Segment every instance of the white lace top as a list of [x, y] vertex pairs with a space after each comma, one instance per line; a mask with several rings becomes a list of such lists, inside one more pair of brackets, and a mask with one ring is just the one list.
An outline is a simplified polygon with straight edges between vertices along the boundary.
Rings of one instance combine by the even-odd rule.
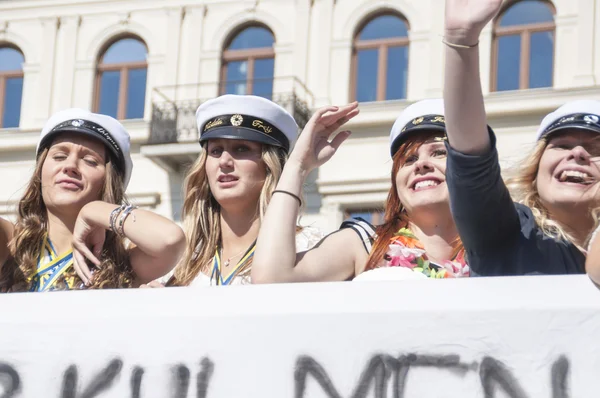
[[[296, 252], [299, 253], [308, 250], [317, 244], [324, 236], [324, 235], [320, 229], [313, 227], [304, 227], [301, 231], [296, 234]], [[201, 273], [188, 285], [191, 287], [198, 287], [215, 286], [217, 285], [216, 280], [211, 279], [211, 276]], [[248, 271], [243, 274], [235, 276], [228, 285], [236, 285], [249, 284], [251, 283], [250, 272]], [[158, 280], [162, 283], [165, 284], [172, 275], [174, 271], [171, 272]]]

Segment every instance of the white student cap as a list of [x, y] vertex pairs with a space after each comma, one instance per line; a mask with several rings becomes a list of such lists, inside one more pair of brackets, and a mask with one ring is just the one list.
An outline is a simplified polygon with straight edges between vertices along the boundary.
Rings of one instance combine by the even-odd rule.
[[258, 96], [232, 95], [227, 94], [207, 101], [200, 105], [196, 112], [196, 116], [200, 143], [210, 139], [220, 138], [235, 139], [254, 141], [283, 148], [289, 153], [298, 135], [298, 126], [293, 117], [282, 107], [267, 99]]
[[130, 136], [126, 129], [118, 121], [111, 117], [106, 115], [92, 113], [86, 110], [77, 108], [72, 108], [60, 111], [52, 115], [46, 123], [42, 130], [36, 151], [37, 157], [43, 149], [50, 146], [54, 137], [63, 132], [79, 133], [100, 140], [109, 150], [115, 160], [117, 169], [122, 174], [125, 189], [129, 182], [133, 166], [130, 154]]
[[590, 100], [579, 100], [566, 103], [553, 112], [547, 115], [542, 121], [537, 133], [537, 140], [541, 139], [552, 133], [568, 129], [579, 129], [592, 131], [600, 133], [600, 101]]
[[442, 99], [426, 99], [412, 104], [405, 109], [396, 120], [391, 130], [390, 137], [390, 151], [392, 158], [406, 138], [416, 132], [423, 131], [437, 131], [445, 133], [446, 129], [445, 125], [444, 108], [444, 104]]

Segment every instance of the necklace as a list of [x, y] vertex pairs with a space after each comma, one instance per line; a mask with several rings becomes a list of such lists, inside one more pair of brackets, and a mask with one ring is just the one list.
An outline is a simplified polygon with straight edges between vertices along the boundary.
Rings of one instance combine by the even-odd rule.
[[[232, 258], [235, 258], [246, 251], [247, 251], [247, 248], [228, 258], [227, 258], [225, 262], [222, 264], [226, 267], [230, 265], [230, 262]], [[223, 248], [221, 248], [221, 257], [223, 253]]]

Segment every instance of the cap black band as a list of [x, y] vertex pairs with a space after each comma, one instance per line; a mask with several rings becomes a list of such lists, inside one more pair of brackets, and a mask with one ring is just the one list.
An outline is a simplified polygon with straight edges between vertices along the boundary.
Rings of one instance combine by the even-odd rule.
[[117, 143], [107, 130], [99, 124], [83, 119], [72, 119], [63, 122], [55, 126], [46, 136], [49, 137], [54, 135], [53, 133], [64, 131], [78, 131], [91, 132], [99, 136], [99, 137], [109, 148], [112, 153], [116, 156], [119, 168], [121, 172], [125, 173], [125, 163], [122, 151]]
[[577, 113], [564, 116], [553, 123], [545, 129], [540, 138], [553, 131], [559, 128], [565, 127], [565, 128], [574, 126], [579, 127], [588, 127], [589, 125], [590, 130], [600, 131], [600, 116], [598, 115], [586, 113]]
[[277, 141], [285, 150], [289, 150], [290, 143], [288, 137], [279, 129], [269, 122], [257, 117], [243, 114], [228, 114], [224, 115], [216, 116], [202, 126], [201, 127], [200, 141], [203, 141], [203, 135], [206, 133], [222, 127], [236, 127], [249, 129], [268, 136]]
[[413, 119], [407, 123], [393, 141], [390, 148], [390, 153], [392, 157], [394, 156], [402, 144], [410, 134], [413, 131], [420, 131], [424, 130], [441, 131], [445, 133], [445, 118], [443, 115], [433, 114], [428, 115], [424, 115]]
[[425, 126], [436, 126], [445, 129], [445, 117], [441, 115], [425, 115], [416, 118], [412, 120], [403, 127], [401, 133], [416, 127], [422, 128]]

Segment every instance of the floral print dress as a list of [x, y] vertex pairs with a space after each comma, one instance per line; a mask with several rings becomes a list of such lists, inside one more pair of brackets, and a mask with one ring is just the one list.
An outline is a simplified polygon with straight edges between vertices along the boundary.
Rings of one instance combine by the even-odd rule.
[[453, 258], [440, 264], [433, 262], [429, 260], [422, 244], [413, 234], [408, 228], [401, 228], [390, 240], [389, 245], [389, 249], [384, 258], [385, 266], [392, 267], [405, 267], [431, 278], [444, 278], [469, 277], [469, 268], [466, 262], [464, 247], [460, 243], [456, 245]]
[[[354, 279], [372, 279], [362, 277], [366, 274], [374, 274], [376, 270], [379, 275], [385, 275], [384, 279], [392, 279], [392, 268], [412, 272], [399, 277], [398, 279], [413, 279], [421, 277], [440, 279], [447, 278], [467, 277], [471, 274], [466, 259], [464, 247], [459, 239], [456, 243], [454, 253], [451, 260], [447, 260], [440, 264], [429, 259], [423, 245], [408, 228], [400, 228], [389, 241], [388, 250], [385, 255], [381, 266], [373, 270], [368, 270]], [[360, 218], [351, 218], [342, 224], [341, 228], [351, 228], [359, 235], [367, 252], [370, 253], [376, 236], [375, 229], [370, 223]]]

